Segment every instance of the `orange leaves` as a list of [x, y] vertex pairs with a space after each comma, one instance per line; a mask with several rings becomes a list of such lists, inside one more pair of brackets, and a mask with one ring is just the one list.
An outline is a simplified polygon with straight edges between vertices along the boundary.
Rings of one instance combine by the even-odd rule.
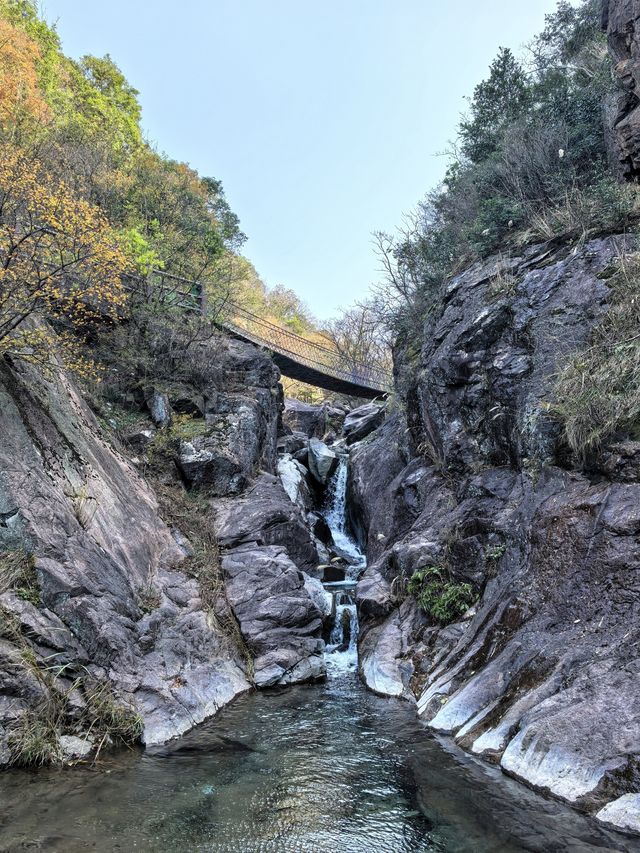
[[116, 319], [127, 298], [120, 278], [128, 263], [113, 230], [99, 209], [82, 199], [77, 198], [63, 182], [51, 176], [42, 164], [11, 145], [2, 145], [0, 151], [0, 353], [8, 352], [38, 361], [44, 347], [49, 348], [48, 336], [30, 330], [29, 318], [36, 312], [65, 322], [73, 328], [84, 330], [90, 323], [102, 318]]
[[37, 66], [40, 55], [40, 48], [28, 35], [5, 20], [0, 19], [0, 124], [9, 128], [16, 125], [22, 118], [28, 117], [38, 122], [46, 122], [50, 117], [49, 108], [43, 97], [40, 89]]

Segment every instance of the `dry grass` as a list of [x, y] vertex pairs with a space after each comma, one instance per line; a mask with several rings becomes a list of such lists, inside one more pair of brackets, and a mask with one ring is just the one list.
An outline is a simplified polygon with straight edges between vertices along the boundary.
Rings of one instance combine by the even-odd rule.
[[569, 365], [560, 373], [556, 384], [554, 409], [564, 422], [567, 441], [572, 449], [582, 458], [596, 450], [618, 431], [634, 437], [640, 426], [640, 253], [632, 256], [620, 258], [618, 272], [609, 279], [610, 288], [609, 309], [592, 332], [589, 346], [575, 355]]
[[155, 482], [154, 487], [159, 503], [162, 517], [169, 525], [178, 529], [188, 540], [193, 550], [191, 555], [181, 564], [180, 568], [198, 581], [204, 608], [208, 611], [212, 627], [227, 639], [245, 662], [248, 676], [253, 677], [253, 656], [245, 641], [227, 597], [221, 565], [220, 553], [209, 503], [205, 496]]
[[606, 179], [587, 189], [571, 188], [555, 204], [531, 214], [529, 218], [529, 228], [526, 233], [526, 240], [548, 240], [559, 238], [585, 239], [590, 236], [607, 232], [620, 231], [637, 221], [640, 214], [640, 195], [637, 187], [632, 185], [620, 185], [612, 179]]
[[0, 552], [0, 593], [12, 590], [21, 598], [28, 601], [37, 606], [40, 602], [40, 592], [36, 575], [34, 557], [23, 549], [14, 549]]

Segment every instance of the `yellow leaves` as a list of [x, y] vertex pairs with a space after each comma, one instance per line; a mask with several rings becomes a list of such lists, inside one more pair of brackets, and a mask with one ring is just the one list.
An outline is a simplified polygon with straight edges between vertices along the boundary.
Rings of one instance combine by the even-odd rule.
[[10, 128], [25, 116], [39, 122], [47, 122], [50, 117], [49, 108], [41, 92], [38, 77], [37, 64], [41, 54], [38, 45], [27, 35], [7, 21], [0, 19], [0, 124]]
[[[0, 354], [11, 351], [35, 361], [42, 358], [49, 344], [46, 336], [23, 332], [24, 322], [35, 312], [66, 320], [73, 326], [84, 329], [88, 322], [104, 318], [116, 319], [127, 298], [120, 278], [129, 265], [115, 233], [99, 209], [82, 199], [77, 198], [63, 182], [52, 176], [37, 158], [30, 158], [14, 146], [0, 144], [0, 270]], [[79, 364], [77, 356], [72, 363]]]

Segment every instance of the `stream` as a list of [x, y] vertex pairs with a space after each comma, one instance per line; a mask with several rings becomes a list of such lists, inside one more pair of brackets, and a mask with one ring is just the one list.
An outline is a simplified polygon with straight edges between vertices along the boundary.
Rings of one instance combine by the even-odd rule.
[[640, 843], [598, 828], [592, 821], [558, 802], [547, 800], [504, 776], [499, 770], [469, 757], [448, 741], [433, 737], [420, 723], [410, 703], [374, 696], [361, 685], [357, 672], [357, 619], [353, 590], [365, 559], [349, 534], [345, 519], [347, 464], [345, 459], [335, 473], [324, 512], [338, 550], [350, 559], [345, 581], [324, 585], [336, 608], [326, 652], [328, 676], [326, 683], [245, 694], [206, 723], [165, 747], [103, 755], [97, 767], [6, 772], [0, 775], [0, 853], [29, 850], [75, 853], [79, 851], [143, 851], [223, 853], [338, 853], [420, 853], [424, 851], [468, 853], [640, 851]]

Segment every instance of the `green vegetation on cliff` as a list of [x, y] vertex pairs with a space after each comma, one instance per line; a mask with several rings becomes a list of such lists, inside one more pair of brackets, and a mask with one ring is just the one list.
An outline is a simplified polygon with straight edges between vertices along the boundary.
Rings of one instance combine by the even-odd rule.
[[555, 13], [547, 16], [545, 30], [532, 41], [521, 61], [507, 48], [501, 48], [485, 79], [476, 87], [450, 153], [450, 162], [442, 186], [426, 195], [406, 230], [397, 237], [379, 233], [378, 246], [386, 271], [386, 280], [377, 292], [376, 308], [397, 332], [418, 330], [420, 321], [429, 310], [444, 281], [478, 259], [498, 251], [507, 254], [521, 250], [526, 244], [551, 239], [578, 240], [589, 234], [621, 230], [637, 220], [638, 204], [635, 187], [621, 185], [609, 170], [603, 102], [613, 85], [605, 38], [600, 29], [600, 2], [585, 0], [577, 6], [562, 0]]

